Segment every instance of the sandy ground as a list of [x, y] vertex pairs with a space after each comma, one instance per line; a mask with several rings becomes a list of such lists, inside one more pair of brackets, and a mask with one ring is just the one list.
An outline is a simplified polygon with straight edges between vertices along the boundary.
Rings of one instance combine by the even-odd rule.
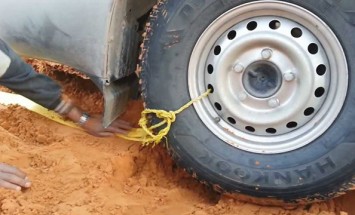
[[[160, 215], [172, 214], [181, 215], [205, 215], [209, 214], [228, 215], [236, 214], [247, 215], [293, 215], [318, 214], [322, 215], [335, 214], [355, 214], [355, 193], [350, 193], [340, 198], [327, 202], [307, 205], [289, 209], [285, 209], [281, 207], [268, 207], [255, 205], [228, 198], [205, 187], [197, 182], [174, 165], [162, 147], [150, 148], [143, 148], [137, 143], [127, 141], [117, 138], [100, 139], [88, 135], [81, 131], [72, 129], [55, 123], [19, 107], [6, 107], [0, 106], [0, 161], [15, 165], [27, 172], [33, 183], [32, 188], [19, 192], [0, 190], [0, 215], [9, 215], [23, 214], [30, 215], [53, 214], [57, 215], [68, 214], [141, 215], [145, 214]], [[84, 109], [92, 113], [98, 113], [102, 108], [102, 102], [101, 95], [95, 90], [90, 81], [69, 75], [53, 73], [51, 71], [62, 68], [42, 66], [37, 61], [36, 68], [43, 71], [60, 81], [65, 87], [64, 91], [79, 102]], [[134, 122], [138, 120], [142, 105], [141, 101], [132, 101], [124, 118]], [[85, 87], [79, 90], [78, 85]]]

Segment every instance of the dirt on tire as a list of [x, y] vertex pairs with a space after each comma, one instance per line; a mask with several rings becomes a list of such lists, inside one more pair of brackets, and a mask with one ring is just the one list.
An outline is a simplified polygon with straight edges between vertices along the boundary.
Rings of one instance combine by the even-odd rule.
[[[30, 215], [53, 214], [57, 215], [66, 214], [141, 215], [145, 214], [160, 215], [170, 214], [193, 215], [207, 215], [211, 214], [226, 215], [236, 214], [249, 215], [297, 215], [320, 214], [324, 215], [337, 214], [355, 214], [355, 205], [350, 203], [355, 202], [355, 192], [351, 192], [339, 198], [327, 202], [303, 205], [291, 208], [264, 206], [248, 203], [219, 194], [196, 181], [182, 170], [176, 166], [162, 146], [153, 148], [142, 147], [137, 143], [128, 141], [118, 138], [98, 138], [90, 136], [84, 132], [60, 125], [36, 114], [17, 106], [5, 107], [0, 105], [0, 161], [16, 166], [28, 173], [32, 183], [32, 187], [21, 192], [17, 192], [0, 189], [0, 215], [12, 215], [23, 214]], [[32, 60], [31, 62], [37, 70], [45, 73], [58, 81], [63, 87], [63, 91], [76, 101], [85, 110], [93, 114], [98, 114], [102, 112], [102, 96], [91, 81], [80, 76], [72, 69], [65, 67], [40, 61]], [[123, 118], [136, 123], [143, 108], [141, 101], [132, 101]]]

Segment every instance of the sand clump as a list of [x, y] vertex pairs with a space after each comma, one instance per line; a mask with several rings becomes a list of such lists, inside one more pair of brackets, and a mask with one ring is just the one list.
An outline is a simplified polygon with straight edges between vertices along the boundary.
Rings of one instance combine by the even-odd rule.
[[[66, 127], [58, 124], [17, 106], [5, 107], [1, 106], [0, 111], [0, 161], [17, 166], [27, 172], [33, 184], [31, 188], [22, 192], [17, 192], [0, 189], [0, 215], [15, 215], [19, 214], [34, 215], [50, 214], [59, 215], [63, 214], [98, 215], [139, 215], [143, 214], [162, 215], [168, 214], [187, 215], [208, 215], [212, 214], [225, 215], [239, 214], [244, 215], [336, 215], [355, 214], [355, 209], [351, 204], [355, 198], [355, 193], [351, 193], [338, 199], [327, 202], [307, 205], [286, 209], [282, 207], [269, 207], [246, 203], [219, 194], [199, 183], [175, 165], [162, 146], [154, 148], [143, 148], [139, 144], [114, 137], [105, 139], [93, 137], [82, 131]], [[89, 80], [75, 78], [68, 83], [68, 78], [63, 78], [61, 82], [66, 92], [70, 92], [71, 96], [78, 101], [90, 100], [86, 103], [82, 102], [83, 108], [89, 111], [99, 113], [102, 109], [102, 99], [99, 92], [93, 91], [78, 90], [78, 83], [89, 82]], [[128, 110], [123, 117], [128, 120], [136, 122], [142, 109], [142, 101], [132, 101]], [[57, 79], [61, 80], [61, 74], [53, 75], [52, 71], [61, 68], [45, 67], [50, 69], [49, 73]], [[92, 89], [91, 83], [82, 85]]]

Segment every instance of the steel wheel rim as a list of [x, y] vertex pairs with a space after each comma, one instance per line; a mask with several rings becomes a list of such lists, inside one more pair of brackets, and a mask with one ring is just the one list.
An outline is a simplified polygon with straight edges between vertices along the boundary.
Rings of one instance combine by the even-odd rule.
[[[328, 25], [311, 12], [293, 4], [277, 1], [257, 1], [238, 6], [228, 11], [216, 19], [201, 35], [191, 55], [188, 74], [189, 91], [192, 99], [210, 88], [214, 91], [208, 98], [199, 103], [194, 104], [197, 113], [206, 126], [220, 139], [233, 146], [250, 152], [270, 154], [288, 152], [302, 147], [310, 143], [325, 132], [335, 120], [341, 110], [346, 96], [348, 84], [348, 74], [346, 58], [340, 43]], [[258, 87], [269, 74], [271, 78], [266, 80], [276, 80], [276, 88], [270, 87], [270, 93], [263, 95], [258, 94]], [[270, 71], [265, 73], [258, 72], [256, 78], [252, 75], [246, 78], [250, 65], [260, 63], [260, 71], [266, 70], [265, 62], [270, 64]], [[279, 72], [272, 69], [274, 64]]]

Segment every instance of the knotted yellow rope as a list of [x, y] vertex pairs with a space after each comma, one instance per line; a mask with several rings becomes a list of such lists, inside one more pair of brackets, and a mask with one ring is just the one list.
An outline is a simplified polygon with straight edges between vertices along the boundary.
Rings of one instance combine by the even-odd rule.
[[[141, 118], [138, 123], [141, 128], [135, 128], [130, 131], [127, 135], [123, 135], [119, 134], [117, 136], [124, 139], [132, 141], [141, 142], [145, 146], [153, 145], [153, 147], [160, 143], [166, 136], [170, 130], [172, 124], [176, 119], [176, 115], [180, 113], [188, 108], [194, 103], [199, 101], [205, 97], [209, 96], [210, 90], [209, 90], [198, 97], [192, 100], [177, 110], [175, 111], [167, 111], [163, 110], [147, 109], [143, 110], [141, 114]], [[53, 111], [51, 111], [19, 95], [4, 92], [0, 92], [0, 104], [7, 105], [19, 105], [27, 109], [43, 116], [59, 123], [73, 128], [82, 129], [74, 123], [70, 121], [64, 120], [60, 115]], [[149, 126], [149, 115], [153, 115], [161, 121], [155, 125]], [[157, 134], [155, 130], [160, 128]]]
[[[176, 115], [182, 112], [188, 108], [194, 103], [199, 101], [210, 94], [210, 89], [203, 94], [187, 103], [183, 106], [177, 110], [173, 111], [169, 111], [152, 109], [146, 109], [142, 111], [141, 116], [139, 123], [140, 128], [135, 129], [126, 135], [117, 135], [120, 137], [128, 140], [141, 142], [145, 147], [153, 143], [153, 147], [160, 143], [166, 136], [170, 130], [172, 124], [176, 119]], [[160, 119], [160, 122], [154, 125], [149, 126], [149, 122], [148, 115], [155, 115], [156, 118]], [[154, 134], [154, 129], [160, 128], [158, 133]]]

